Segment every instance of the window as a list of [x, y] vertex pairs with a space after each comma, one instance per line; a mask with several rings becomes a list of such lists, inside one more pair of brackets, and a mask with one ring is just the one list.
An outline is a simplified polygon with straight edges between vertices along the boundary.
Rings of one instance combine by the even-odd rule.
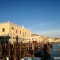
[[17, 29], [16, 32], [17, 34]]
[[12, 31], [14, 28], [15, 27], [12, 27]]
[[4, 29], [3, 27], [2, 32], [5, 32], [5, 28]]
[[20, 33], [21, 35], [21, 30]]

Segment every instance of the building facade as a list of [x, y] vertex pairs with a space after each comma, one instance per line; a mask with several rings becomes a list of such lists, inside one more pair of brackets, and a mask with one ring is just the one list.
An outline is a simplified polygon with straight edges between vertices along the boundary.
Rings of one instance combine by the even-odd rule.
[[32, 40], [31, 39], [32, 42], [35, 41], [38, 43], [41, 43], [43, 40], [44, 39], [40, 36], [36, 34], [32, 34], [31, 36]]
[[31, 39], [31, 30], [29, 30], [23, 27], [17, 25], [10, 22], [4, 22], [6, 23], [1, 23], [0, 26], [0, 36], [10, 36], [11, 38], [10, 37], [9, 42], [14, 43], [16, 42], [16, 38], [18, 35], [18, 42], [25, 41], [26, 42]]

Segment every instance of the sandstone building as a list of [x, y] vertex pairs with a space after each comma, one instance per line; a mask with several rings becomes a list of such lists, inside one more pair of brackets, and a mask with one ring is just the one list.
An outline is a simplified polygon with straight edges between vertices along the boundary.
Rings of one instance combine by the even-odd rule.
[[17, 25], [10, 22], [4, 22], [6, 23], [1, 23], [0, 26], [0, 36], [10, 36], [11, 38], [10, 37], [9, 42], [14, 43], [16, 42], [16, 38], [18, 35], [18, 42], [24, 41], [27, 42], [31, 39], [31, 30], [29, 30], [23, 27]]

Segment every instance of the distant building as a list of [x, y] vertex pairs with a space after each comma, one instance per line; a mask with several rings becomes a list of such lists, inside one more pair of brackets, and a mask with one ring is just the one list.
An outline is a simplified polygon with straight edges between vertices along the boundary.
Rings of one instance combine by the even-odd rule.
[[49, 42], [52, 43], [54, 41], [53, 38], [49, 38]]
[[60, 38], [54, 38], [54, 41], [52, 42], [56, 43], [60, 43]]
[[32, 42], [35, 41], [38, 43], [43, 41], [42, 37], [36, 34], [32, 34], [31, 36], [32, 40]]
[[42, 37], [42, 43], [46, 43], [49, 42], [49, 37], [44, 36], [40, 36]]
[[11, 38], [10, 37], [9, 42], [13, 44], [14, 43], [16, 42], [16, 38], [18, 35], [19, 40], [18, 38], [18, 42], [25, 41], [26, 42], [31, 39], [31, 30], [29, 30], [23, 27], [17, 25], [10, 22], [4, 22], [6, 23], [1, 23], [0, 26], [0, 36], [10, 36]]

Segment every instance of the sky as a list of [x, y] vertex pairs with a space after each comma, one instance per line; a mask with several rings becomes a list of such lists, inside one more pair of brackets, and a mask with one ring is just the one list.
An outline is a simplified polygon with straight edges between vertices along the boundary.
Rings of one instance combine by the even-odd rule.
[[9, 21], [15, 24], [22, 26], [22, 25], [27, 28], [31, 30], [33, 32], [31, 33], [39, 34], [41, 36], [56, 37], [60, 37], [60, 0], [0, 0], [0, 23], [7, 22]]

